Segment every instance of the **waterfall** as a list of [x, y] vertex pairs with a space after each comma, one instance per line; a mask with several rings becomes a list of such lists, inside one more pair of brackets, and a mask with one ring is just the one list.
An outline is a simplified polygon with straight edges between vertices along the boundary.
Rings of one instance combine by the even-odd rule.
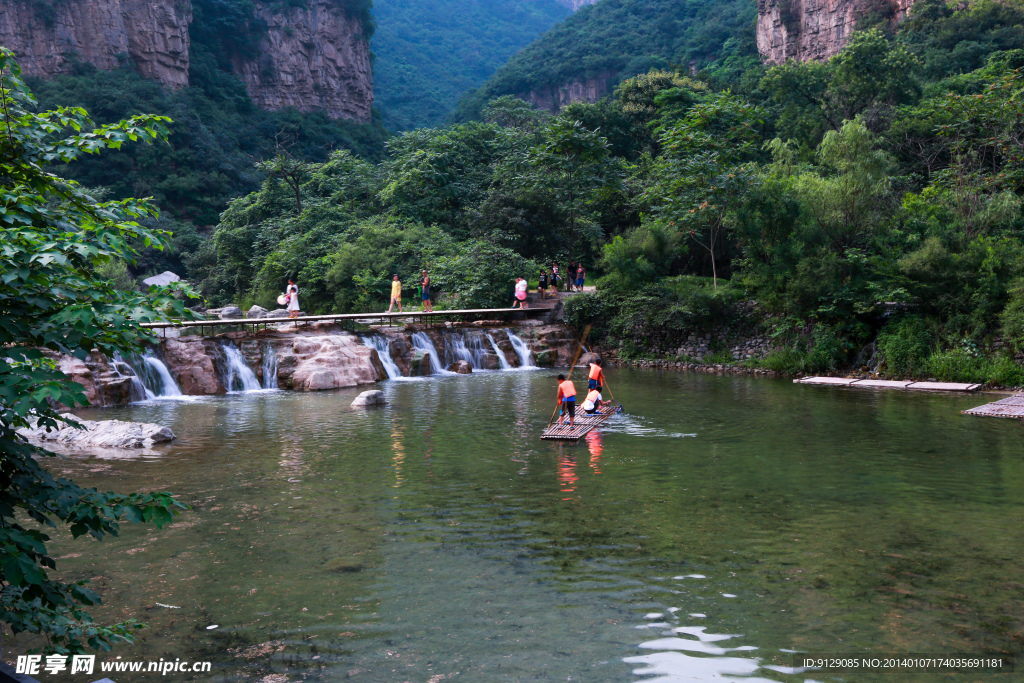
[[247, 364], [239, 349], [233, 344], [229, 342], [221, 345], [225, 354], [227, 369], [227, 373], [223, 383], [228, 392], [260, 390], [261, 386], [255, 374]]
[[534, 362], [532, 353], [526, 342], [509, 329], [505, 329], [510, 341], [520, 361], [520, 366], [524, 368], [532, 367], [536, 367]]
[[267, 389], [278, 389], [277, 371], [278, 363], [278, 357], [272, 344], [266, 343], [263, 350], [262, 370], [263, 380], [262, 388]]
[[159, 380], [158, 387], [159, 391], [154, 390], [155, 395], [169, 397], [183, 395], [165, 364], [155, 355], [151, 349], [147, 349], [142, 359], [146, 366], [154, 372]]
[[110, 364], [114, 373], [120, 378], [127, 378], [131, 379], [130, 402], [136, 402], [155, 397], [153, 392], [148, 389], [133, 367], [127, 362], [116, 351]]
[[376, 350], [389, 379], [394, 379], [402, 377], [401, 370], [394, 361], [390, 352], [390, 346], [391, 342], [389, 338], [383, 335], [370, 335], [363, 338], [364, 345]]
[[441, 374], [449, 372], [442, 366], [441, 359], [436, 348], [428, 335], [423, 332], [414, 332], [411, 337], [414, 348], [430, 352], [430, 357], [431, 368], [433, 374]]
[[504, 354], [498, 346], [492, 335], [489, 332], [486, 336], [490, 342], [491, 346], [499, 361], [501, 370], [509, 370], [513, 368], [508, 361]]
[[487, 354], [482, 342], [482, 335], [462, 331], [448, 333], [443, 335], [445, 347], [444, 362], [446, 366], [459, 360], [467, 361], [474, 370], [484, 369], [484, 358]]

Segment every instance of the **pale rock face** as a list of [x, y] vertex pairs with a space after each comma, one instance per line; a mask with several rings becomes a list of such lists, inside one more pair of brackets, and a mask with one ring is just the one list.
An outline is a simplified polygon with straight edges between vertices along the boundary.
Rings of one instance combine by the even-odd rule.
[[364, 345], [358, 336], [347, 334], [296, 337], [275, 342], [275, 347], [278, 357], [278, 382], [280, 387], [300, 391], [320, 391], [372, 383], [387, 376], [375, 350]]
[[560, 4], [569, 8], [574, 11], [578, 10], [582, 7], [594, 4], [600, 0], [557, 0]]
[[[856, 26], [857, 18], [867, 12], [873, 0], [758, 0], [757, 46], [765, 63], [779, 64], [791, 59], [800, 61], [825, 60], [841, 51], [846, 45]], [[913, 0], [894, 0], [892, 21], [897, 22], [906, 17]]]
[[183, 393], [189, 395], [204, 395], [222, 394], [227, 393], [219, 377], [214, 360], [218, 353], [216, 343], [198, 338], [183, 338], [179, 339], [167, 339], [162, 344], [167, 366]]
[[61, 422], [58, 430], [48, 431], [42, 427], [18, 430], [20, 434], [33, 441], [48, 447], [54, 445], [60, 448], [76, 449], [83, 448], [122, 449], [147, 449], [158, 443], [170, 442], [176, 438], [169, 428], [157, 424], [128, 422], [117, 420], [91, 421], [76, 419], [86, 429], [78, 429]]
[[556, 87], [533, 91], [520, 95], [524, 99], [540, 109], [556, 113], [573, 102], [582, 101], [591, 103], [596, 102], [611, 92], [614, 79], [616, 75], [614, 72], [605, 72], [585, 80], [574, 80]]
[[352, 403], [351, 406], [356, 407], [362, 407], [378, 405], [386, 405], [387, 402], [383, 391], [377, 390], [370, 390], [361, 393]]
[[363, 122], [369, 121], [373, 104], [373, 83], [369, 49], [361, 23], [346, 16], [339, 3], [333, 0], [308, 0], [307, 7], [295, 7], [274, 11], [265, 4], [257, 2], [256, 11], [258, 18], [266, 23], [267, 30], [258, 47], [258, 57], [252, 60], [234, 59], [234, 70], [242, 78], [253, 101], [262, 108], [272, 110], [293, 107], [301, 111], [322, 111], [332, 118], [345, 118]]
[[46, 17], [31, 0], [5, 0], [0, 5], [0, 44], [14, 51], [25, 75], [47, 77], [68, 71], [73, 58], [105, 70], [118, 68], [126, 58], [145, 76], [173, 89], [188, 85], [189, 53], [190, 42], [188, 28], [192, 18], [191, 0], [66, 0], [54, 3], [53, 17]]

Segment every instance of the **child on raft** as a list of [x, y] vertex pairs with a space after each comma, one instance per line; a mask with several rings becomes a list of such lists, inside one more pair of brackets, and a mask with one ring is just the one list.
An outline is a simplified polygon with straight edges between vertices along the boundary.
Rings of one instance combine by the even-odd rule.
[[586, 414], [594, 415], [598, 411], [603, 401], [603, 397], [598, 389], [592, 387], [588, 392], [582, 406]]
[[597, 389], [598, 391], [602, 391], [604, 382], [603, 367], [603, 361], [601, 358], [597, 358], [589, 364], [588, 389], [590, 390]]
[[569, 417], [568, 421], [563, 421], [562, 424], [568, 424], [570, 428], [574, 427], [575, 413], [576, 390], [571, 380], [566, 379], [565, 375], [559, 374], [557, 378], [559, 383], [556, 400], [561, 407], [563, 416], [567, 413]]

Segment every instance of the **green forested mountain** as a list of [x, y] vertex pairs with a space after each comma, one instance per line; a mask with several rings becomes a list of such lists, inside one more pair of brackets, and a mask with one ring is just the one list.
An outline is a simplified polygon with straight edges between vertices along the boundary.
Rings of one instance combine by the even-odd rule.
[[374, 68], [376, 102], [386, 126], [393, 131], [444, 124], [462, 94], [479, 86], [515, 53], [571, 12], [555, 0], [375, 0], [373, 9], [377, 29], [372, 44], [376, 56]]
[[715, 60], [726, 59], [757, 62], [755, 36], [757, 4], [754, 0], [604, 0], [581, 9], [514, 56], [477, 91], [466, 95], [461, 102], [456, 115], [460, 121], [478, 117], [480, 109], [489, 99], [506, 94], [523, 95], [532, 90], [556, 87], [570, 81], [610, 73], [614, 82], [657, 68], [698, 69]]
[[[413, 131], [391, 140], [380, 163], [362, 162], [343, 152], [307, 169], [299, 204], [290, 188], [271, 177], [258, 192], [232, 203], [191, 275], [215, 303], [268, 303], [286, 277], [298, 277], [309, 310], [361, 310], [386, 303], [388, 274], [406, 277], [427, 264], [437, 273], [442, 305], [501, 302], [510, 293], [512, 274], [535, 274], [541, 264], [581, 259], [600, 292], [573, 298], [566, 315], [574, 325], [592, 324], [594, 337], [628, 355], [665, 354], [661, 341], [726, 324], [761, 325], [780, 348], [759, 364], [785, 371], [828, 372], [873, 358], [891, 375], [1024, 385], [1024, 369], [1013, 357], [1024, 350], [1024, 51], [1013, 48], [1024, 26], [1024, 2], [986, 2], [954, 8], [923, 0], [899, 28], [886, 24], [856, 31], [846, 49], [828, 61], [765, 66], [738, 47], [694, 75], [689, 68], [648, 72], [621, 82], [609, 97], [595, 103], [575, 102], [553, 117], [509, 95], [489, 100], [480, 110], [481, 121]], [[718, 41], [723, 51], [742, 42]]]

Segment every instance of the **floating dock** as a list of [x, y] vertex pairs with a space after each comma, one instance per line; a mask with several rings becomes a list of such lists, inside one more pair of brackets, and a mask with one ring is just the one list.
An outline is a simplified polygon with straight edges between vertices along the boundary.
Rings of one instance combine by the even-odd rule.
[[574, 441], [580, 439], [611, 416], [618, 412], [619, 406], [606, 403], [600, 407], [594, 415], [589, 415], [578, 406], [573, 427], [561, 424], [563, 416], [559, 416], [559, 421], [551, 425], [542, 433], [541, 438], [548, 440], [570, 440]]
[[881, 388], [926, 391], [972, 392], [980, 388], [980, 384], [933, 382], [898, 381], [884, 380], [861, 379], [830, 377], [809, 377], [796, 379], [793, 383], [852, 387], [863, 388]]
[[993, 417], [1024, 419], [1024, 394], [1016, 394], [1006, 398], [974, 408], [962, 411], [962, 414]]

